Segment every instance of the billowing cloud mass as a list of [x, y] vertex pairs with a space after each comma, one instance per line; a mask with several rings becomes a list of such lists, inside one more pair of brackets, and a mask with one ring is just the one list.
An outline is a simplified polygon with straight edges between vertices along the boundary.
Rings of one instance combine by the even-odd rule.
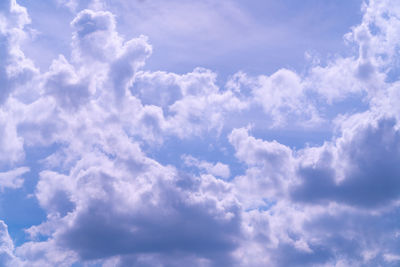
[[[221, 6], [202, 0], [192, 6], [177, 0], [170, 3], [168, 15], [151, 5], [158, 5], [160, 1], [54, 1], [49, 5], [69, 27], [70, 32], [59, 32], [70, 41], [70, 49], [59, 53], [47, 66], [36, 61], [27, 44], [50, 41], [36, 16], [37, 8], [25, 1], [5, 0], [0, 3], [0, 211], [0, 265], [8, 267], [51, 266], [299, 266], [400, 266], [400, 85], [399, 80], [400, 3], [394, 0], [369, 0], [360, 5], [361, 20], [343, 33], [348, 50], [325, 59], [305, 50], [308, 59], [301, 70], [291, 68], [286, 64], [272, 73], [257, 74], [250, 71], [239, 71], [221, 79], [216, 70], [199, 66], [184, 73], [146, 66], [157, 49], [146, 35], [132, 36], [122, 33], [118, 23], [127, 23], [127, 13], [135, 14], [138, 29], [145, 31], [150, 22], [166, 23], [164, 32], [150, 31], [169, 43], [191, 34], [206, 34], [216, 24], [210, 38], [216, 40], [224, 33], [231, 38], [238, 38], [238, 30], [252, 29], [251, 38], [234, 45], [246, 45], [257, 40], [256, 35], [264, 33], [244, 7], [232, 0]], [[209, 15], [213, 22], [199, 21], [206, 9], [214, 6]], [[203, 36], [198, 36], [199, 45], [205, 45]], [[189, 11], [177, 21], [172, 17]]]

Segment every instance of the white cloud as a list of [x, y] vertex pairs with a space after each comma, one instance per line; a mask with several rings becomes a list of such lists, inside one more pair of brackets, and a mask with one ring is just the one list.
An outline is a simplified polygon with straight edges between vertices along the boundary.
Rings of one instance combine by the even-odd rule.
[[21, 41], [26, 37], [24, 30], [26, 24], [31, 23], [26, 9], [17, 4], [15, 0], [12, 1], [5, 1], [0, 6], [0, 54], [2, 58], [2, 62], [6, 62], [6, 64], [2, 64], [0, 68], [0, 82], [2, 85], [2, 89], [0, 93], [0, 104], [4, 103], [12, 92], [32, 78], [32, 76], [36, 74], [37, 71], [30, 60], [26, 58], [20, 48]]
[[8, 230], [8, 226], [2, 221], [0, 221], [0, 263], [4, 266], [8, 267], [9, 266], [19, 266], [20, 264], [17, 258], [15, 257], [14, 252], [14, 245], [12, 240], [9, 235]]
[[218, 162], [215, 164], [210, 163], [210, 162], [198, 160], [198, 159], [193, 157], [189, 155], [185, 155], [182, 157], [185, 164], [184, 165], [197, 167], [199, 169], [217, 177], [221, 177], [221, 178], [225, 179], [229, 178], [230, 174], [230, 170], [228, 165]]
[[9, 111], [7, 113], [0, 109], [0, 137], [1, 135], [0, 144], [0, 166], [9, 165], [14, 164], [24, 158], [23, 142], [22, 138], [18, 136], [15, 121], [9, 119], [13, 117], [18, 117], [14, 113]]
[[257, 139], [249, 135], [247, 129], [242, 128], [233, 130], [229, 136], [229, 140], [234, 147], [236, 152], [236, 157], [247, 165], [246, 174], [235, 177], [233, 181], [238, 195], [241, 196], [241, 201], [246, 208], [267, 207], [276, 199], [285, 195], [287, 184], [293, 175], [294, 170], [293, 166], [294, 162], [291, 149], [275, 141], [269, 142]]
[[216, 74], [208, 69], [197, 68], [192, 72], [181, 75], [163, 72], [138, 72], [134, 77], [130, 92], [144, 104], [144, 109], [155, 110], [157, 105], [163, 109], [158, 111], [157, 110], [159, 125], [163, 125], [162, 133], [164, 134], [177, 136], [181, 138], [189, 138], [193, 136], [198, 136], [204, 132], [215, 131], [218, 133], [225, 127], [225, 122], [230, 120], [228, 114], [244, 111], [248, 105], [245, 100], [240, 99], [230, 90], [224, 91], [216, 85]]
[[24, 181], [24, 179], [20, 176], [30, 171], [31, 170], [27, 167], [22, 167], [6, 172], [0, 172], [0, 187], [1, 189], [8, 188], [18, 188], [22, 186]]
[[390, 263], [392, 262], [396, 262], [400, 261], [400, 255], [394, 254], [384, 254], [384, 257], [385, 261]]
[[270, 115], [273, 119], [273, 123], [278, 125], [288, 123], [291, 117], [299, 118], [304, 121], [318, 122], [319, 120], [317, 112], [311, 103], [307, 99], [305, 95], [305, 90], [300, 77], [295, 72], [285, 69], [280, 69], [269, 77], [261, 76], [259, 77], [258, 85], [253, 89], [254, 101], [261, 104], [266, 114]]

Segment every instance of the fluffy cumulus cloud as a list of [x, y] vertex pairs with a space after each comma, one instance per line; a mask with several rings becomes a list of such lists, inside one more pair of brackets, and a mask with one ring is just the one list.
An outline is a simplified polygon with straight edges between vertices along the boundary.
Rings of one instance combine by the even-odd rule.
[[[81, 260], [105, 259], [116, 256], [120, 262], [140, 262], [149, 253], [162, 260], [172, 260], [175, 254], [191, 258], [195, 264], [203, 261], [225, 263], [230, 261], [230, 252], [239, 245], [237, 234], [240, 230], [240, 210], [238, 202], [231, 195], [230, 185], [212, 176], [198, 177], [179, 172], [173, 167], [163, 166], [142, 155], [138, 147], [133, 146], [126, 150], [126, 155], [118, 155], [112, 159], [102, 153], [89, 155], [79, 160], [68, 175], [49, 171], [41, 172], [36, 194], [40, 204], [50, 215], [49, 220], [42, 224], [28, 229], [31, 236], [50, 235], [50, 239], [43, 243], [53, 242], [56, 246], [73, 251]], [[35, 248], [37, 244], [32, 243], [23, 245], [22, 250]]]
[[[233, 181], [241, 201], [251, 209], [251, 223], [248, 227], [249, 235], [263, 234], [265, 239], [264, 253], [268, 255], [273, 251], [270, 264], [281, 266], [325, 265], [330, 266], [366, 265], [371, 266], [377, 264], [395, 266], [396, 262], [388, 262], [385, 255], [397, 254], [399, 243], [398, 234], [399, 226], [395, 221], [398, 214], [399, 200], [398, 178], [400, 174], [398, 166], [398, 144], [399, 132], [396, 120], [390, 117], [379, 117], [368, 114], [356, 114], [357, 118], [348, 118], [352, 125], [342, 131], [341, 135], [319, 147], [308, 147], [298, 151], [293, 151], [289, 148], [274, 142], [265, 141], [249, 136], [246, 129], [235, 130], [229, 138], [236, 148], [237, 156], [249, 166], [245, 175], [236, 177]], [[268, 218], [267, 235], [255, 227], [262, 216]], [[271, 162], [275, 168], [269, 167]]]
[[[400, 262], [400, 133], [398, 65], [398, 51], [400, 6], [396, 1], [372, 0], [361, 5], [362, 20], [343, 37], [352, 53], [333, 57], [323, 64], [313, 59], [302, 72], [285, 67], [270, 74], [257, 75], [240, 71], [221, 82], [214, 70], [198, 67], [183, 73], [146, 68], [146, 63], [155, 49], [145, 35], [129, 38], [118, 30], [118, 6], [122, 15], [133, 7], [121, 0], [112, 9], [109, 1], [57, 1], [57, 8], [69, 14], [70, 50], [53, 59], [47, 68], [39, 70], [23, 50], [37, 24], [30, 24], [29, 10], [13, 0], [0, 3], [0, 199], [8, 203], [17, 195], [25, 198], [18, 203], [17, 213], [33, 206], [45, 215], [35, 221], [17, 223], [0, 208], [0, 266], [11, 266], [307, 266], [398, 266]], [[227, 10], [239, 12], [230, 1]]]
[[0, 257], [2, 264], [8, 266], [12, 266], [12, 264], [16, 265], [19, 263], [18, 260], [14, 254], [14, 247], [13, 242], [8, 232], [8, 228], [6, 224], [5, 224], [2, 220], [0, 224], [1, 226], [1, 235], [0, 233], [1, 238]]

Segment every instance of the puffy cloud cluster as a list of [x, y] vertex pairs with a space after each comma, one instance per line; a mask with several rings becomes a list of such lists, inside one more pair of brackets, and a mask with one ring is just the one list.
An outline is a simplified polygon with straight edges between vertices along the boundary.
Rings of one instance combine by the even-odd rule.
[[24, 30], [24, 26], [30, 22], [30, 20], [26, 9], [17, 4], [16, 1], [4, 1], [0, 6], [0, 41], [1, 39], [0, 54], [3, 62], [0, 71], [0, 81], [2, 85], [2, 89], [0, 95], [0, 104], [4, 104], [10, 93], [12, 93], [17, 87], [21, 86], [34, 75], [36, 71], [31, 61], [26, 59], [20, 48], [21, 41], [26, 37]]
[[[119, 261], [128, 262], [140, 261], [147, 254], [153, 254], [161, 260], [166, 259], [172, 260], [173, 254], [191, 256], [194, 263], [198, 261], [229, 262], [231, 251], [238, 245], [237, 234], [240, 230], [240, 206], [232, 195], [230, 185], [210, 175], [203, 177], [196, 177], [180, 172], [170, 166], [163, 166], [143, 155], [137, 146], [133, 145], [122, 149], [130, 142], [125, 140], [120, 144], [113, 144], [120, 147], [121, 152], [112, 157], [100, 151], [90, 153], [77, 161], [68, 174], [46, 171], [41, 172], [37, 187], [36, 196], [40, 204], [49, 213], [49, 220], [28, 230], [32, 237], [43, 235], [50, 235], [50, 239], [41, 243], [46, 244], [51, 243], [74, 252], [82, 260], [105, 259], [111, 257], [119, 257]], [[35, 255], [42, 250], [37, 243], [28, 243], [19, 248], [20, 253], [25, 254], [27, 250], [36, 250]], [[27, 256], [29, 260], [35, 262], [36, 258]], [[48, 245], [42, 247], [48, 249]]]
[[7, 225], [2, 221], [0, 221], [0, 238], [1, 242], [0, 251], [0, 261], [2, 265], [9, 266], [15, 266], [19, 264], [18, 260], [14, 254], [14, 245], [12, 240], [9, 235]]
[[[247, 219], [251, 221], [247, 230], [252, 238], [264, 236], [262, 240], [263, 246], [259, 245], [266, 255], [271, 255], [269, 264], [281, 266], [297, 266], [325, 264], [329, 266], [366, 265], [384, 264], [390, 266], [399, 262], [387, 260], [389, 255], [397, 255], [400, 242], [398, 233], [399, 225], [395, 221], [399, 210], [400, 198], [399, 182], [400, 170], [397, 163], [400, 159], [398, 146], [400, 134], [397, 121], [392, 118], [374, 116], [370, 114], [363, 114], [351, 119], [351, 126], [343, 130], [341, 136], [318, 147], [308, 147], [298, 151], [293, 151], [289, 148], [276, 142], [263, 141], [248, 135], [247, 129], [238, 129], [231, 133], [230, 140], [235, 147], [237, 157], [248, 165], [245, 175], [236, 177], [233, 181], [240, 201], [251, 210]], [[268, 232], [262, 231], [255, 226], [260, 222], [261, 218], [266, 219]], [[245, 251], [243, 254], [253, 258], [252, 252]], [[265, 259], [260, 260], [260, 267]]]
[[[399, 264], [400, 228], [398, 221], [400, 198], [400, 128], [397, 103], [399, 99], [398, 82], [392, 80], [397, 55], [398, 5], [390, 1], [371, 1], [363, 6], [364, 18], [346, 37], [360, 49], [355, 56], [338, 58], [325, 65], [312, 65], [303, 75], [287, 69], [256, 77], [240, 72], [230, 77], [225, 86], [219, 86], [216, 73], [200, 67], [186, 74], [144, 70], [145, 61], [152, 54], [152, 48], [145, 36], [127, 40], [117, 32], [116, 17], [98, 1], [72, 1], [69, 6], [77, 12], [72, 22], [71, 56], [59, 55], [45, 72], [39, 72], [19, 48], [29, 19], [26, 9], [11, 0], [0, 4], [0, 56], [5, 63], [0, 68], [0, 113], [0, 188], [6, 190], [24, 188], [24, 176], [32, 169], [36, 170], [33, 196], [47, 216], [42, 222], [25, 229], [29, 239], [15, 247], [5, 222], [0, 221], [0, 264], [6, 266], [71, 266], [76, 263], [99, 266], [395, 266]], [[175, 159], [183, 164], [162, 164], [152, 156], [170, 141], [213, 143], [225, 160], [191, 155], [185, 151]], [[326, 126], [332, 137], [319, 145], [304, 145], [297, 149], [272, 138], [256, 136], [260, 131], [298, 129], [306, 134]], [[337, 111], [335, 105], [352, 97], [367, 103], [368, 111]], [[43, 157], [26, 159], [26, 151], [45, 148], [49, 153]]]
[[185, 155], [182, 157], [186, 166], [193, 166], [206, 173], [219, 177], [226, 179], [230, 177], [230, 171], [229, 166], [220, 162], [218, 162], [215, 164], [209, 163], [211, 162], [203, 161], [199, 160], [193, 157], [188, 155]]

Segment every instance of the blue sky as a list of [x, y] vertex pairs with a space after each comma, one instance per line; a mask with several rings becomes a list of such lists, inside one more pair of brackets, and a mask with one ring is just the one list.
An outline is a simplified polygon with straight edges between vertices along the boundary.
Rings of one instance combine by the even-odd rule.
[[251, 266], [398, 266], [400, 262], [400, 173], [399, 72], [400, 6], [395, 0], [343, 1], [294, 0], [270, 1], [100, 0], [3, 0], [0, 7], [0, 266], [120, 266]]

